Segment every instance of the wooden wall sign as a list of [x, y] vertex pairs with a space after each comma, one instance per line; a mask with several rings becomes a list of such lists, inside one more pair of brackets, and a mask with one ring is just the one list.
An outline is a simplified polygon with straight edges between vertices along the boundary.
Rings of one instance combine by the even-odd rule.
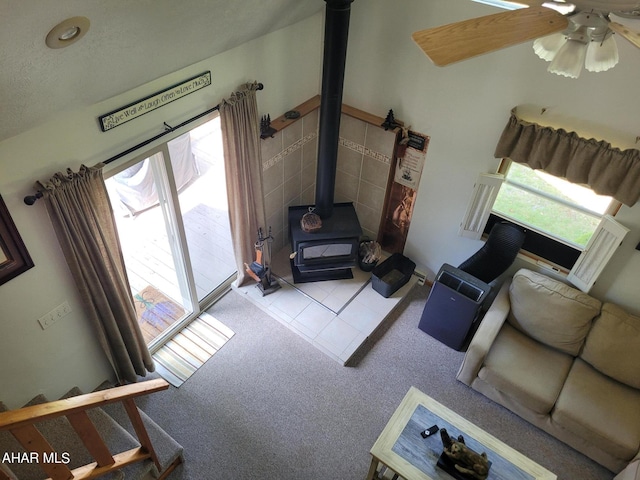
[[430, 137], [422, 134], [409, 131], [409, 143], [401, 145], [396, 144], [384, 208], [384, 212], [378, 236], [378, 241], [384, 250], [390, 253], [403, 253], [413, 212], [420, 179], [424, 165]]
[[400, 148], [396, 149], [397, 155], [397, 159], [395, 175], [395, 182], [413, 189], [417, 190], [424, 165], [429, 138], [430, 137], [410, 131], [408, 133], [408, 142], [403, 150], [402, 156], [399, 154]]
[[105, 132], [172, 102], [192, 93], [205, 87], [211, 85], [211, 72], [207, 71], [142, 99], [103, 115], [99, 117], [99, 122], [101, 130]]

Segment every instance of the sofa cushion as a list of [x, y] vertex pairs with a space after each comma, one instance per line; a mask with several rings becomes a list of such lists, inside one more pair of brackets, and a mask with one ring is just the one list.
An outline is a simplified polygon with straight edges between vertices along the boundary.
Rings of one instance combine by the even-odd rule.
[[640, 480], [640, 459], [632, 462], [628, 464], [626, 468], [617, 475], [613, 480]]
[[602, 373], [630, 386], [640, 389], [640, 318], [629, 314], [615, 304], [605, 303], [600, 316], [596, 318], [588, 335], [581, 357]]
[[548, 414], [556, 401], [563, 384], [572, 364], [573, 357], [558, 351], [534, 340], [505, 323], [488, 353], [483, 366], [477, 376], [505, 395], [512, 398], [529, 409], [540, 414]]
[[629, 461], [637, 454], [640, 443], [640, 391], [620, 383], [600, 373], [580, 358], [576, 358], [552, 414], [552, 422], [580, 436], [609, 454], [624, 461]]
[[517, 329], [537, 340], [561, 351], [576, 356], [579, 352], [593, 320], [599, 312], [601, 307], [600, 301], [572, 287], [538, 273], [525, 269], [521, 269], [514, 276], [510, 288], [511, 311], [507, 320]]

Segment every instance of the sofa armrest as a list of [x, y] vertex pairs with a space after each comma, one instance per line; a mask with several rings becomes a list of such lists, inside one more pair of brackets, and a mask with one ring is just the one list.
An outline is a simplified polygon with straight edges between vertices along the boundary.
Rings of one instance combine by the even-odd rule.
[[507, 280], [502, 286], [489, 309], [486, 313], [469, 345], [461, 366], [457, 374], [457, 379], [463, 383], [469, 386], [477, 376], [479, 371], [490, 348], [502, 327], [510, 310], [509, 290], [510, 280]]

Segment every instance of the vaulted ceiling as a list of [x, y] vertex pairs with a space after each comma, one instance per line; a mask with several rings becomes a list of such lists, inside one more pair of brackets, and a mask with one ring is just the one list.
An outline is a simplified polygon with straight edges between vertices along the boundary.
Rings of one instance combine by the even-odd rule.
[[[116, 0], [0, 0], [0, 141], [33, 127], [67, 111], [96, 103], [308, 17], [323, 9], [325, 4], [322, 0]], [[45, 38], [50, 30], [66, 18], [82, 15], [90, 20], [90, 28], [86, 36], [76, 43], [65, 48], [51, 49], [46, 46]]]

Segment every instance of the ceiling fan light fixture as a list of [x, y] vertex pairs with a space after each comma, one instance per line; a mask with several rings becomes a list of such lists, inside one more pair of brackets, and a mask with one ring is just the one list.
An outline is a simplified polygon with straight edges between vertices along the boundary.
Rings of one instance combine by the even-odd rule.
[[563, 15], [567, 15], [575, 11], [576, 7], [573, 3], [567, 3], [563, 0], [548, 2], [543, 3], [542, 6], [553, 9], [562, 14]]
[[571, 78], [578, 78], [582, 69], [584, 63], [588, 44], [579, 40], [569, 38], [560, 49], [552, 61], [548, 68], [549, 72], [564, 76]]
[[511, 2], [507, 0], [473, 0], [474, 2], [488, 5], [508, 10], [513, 10], [517, 9], [526, 8], [526, 5], [520, 4], [516, 2]]
[[619, 61], [618, 49], [613, 35], [609, 35], [601, 42], [593, 41], [589, 43], [586, 54], [585, 61], [585, 67], [588, 71], [595, 72], [600, 72], [608, 70], [614, 67]]
[[533, 48], [536, 55], [542, 59], [551, 62], [565, 42], [567, 37], [562, 33], [555, 33], [550, 35], [536, 39], [533, 44]]

